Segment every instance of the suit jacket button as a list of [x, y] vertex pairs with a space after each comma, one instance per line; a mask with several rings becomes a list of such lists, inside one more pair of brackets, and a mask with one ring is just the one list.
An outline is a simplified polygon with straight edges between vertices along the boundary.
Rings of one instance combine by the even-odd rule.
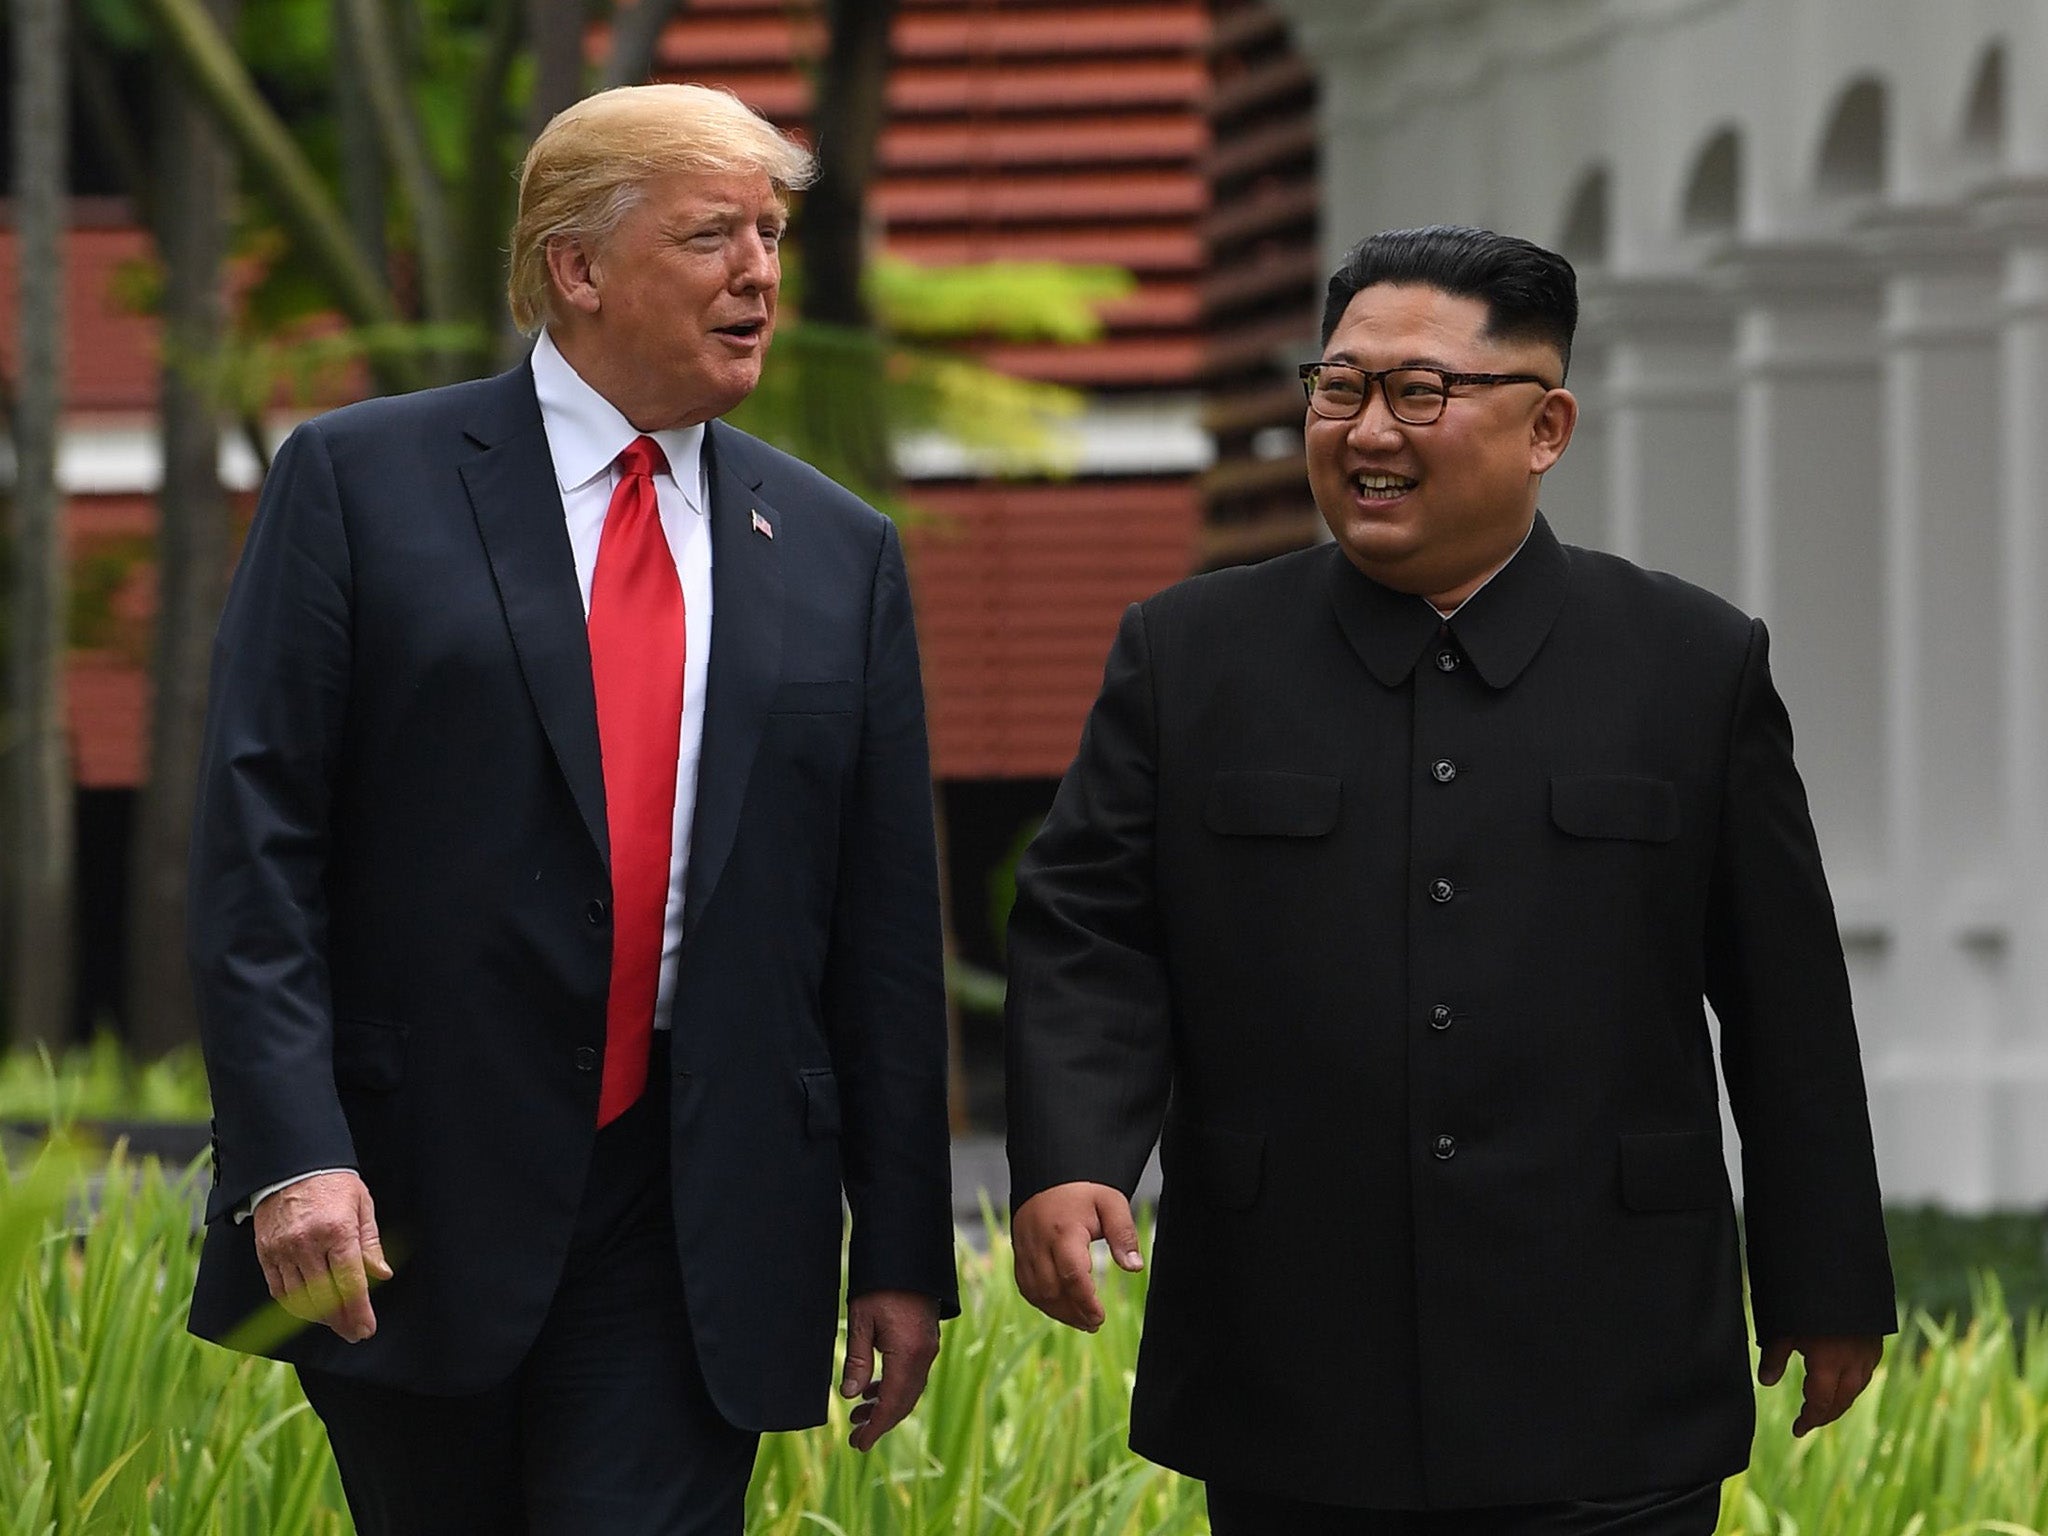
[[585, 915], [587, 922], [593, 926], [601, 926], [605, 923], [608, 913], [607, 904], [601, 899], [593, 898], [586, 904]]
[[1461, 664], [1462, 659], [1457, 652], [1449, 649], [1439, 650], [1435, 657], [1435, 664], [1441, 672], [1448, 673], [1455, 671]]
[[1450, 902], [1455, 894], [1455, 888], [1449, 880], [1441, 877], [1431, 882], [1429, 889], [1430, 898], [1435, 902], [1441, 904]]
[[589, 1072], [598, 1068], [599, 1054], [595, 1048], [585, 1046], [576, 1048], [573, 1058], [576, 1069], [582, 1072]]
[[1449, 1006], [1440, 1003], [1430, 1008], [1429, 1021], [1433, 1028], [1443, 1030], [1449, 1027], [1453, 1019], [1453, 1013]]
[[1432, 1154], [1439, 1160], [1450, 1160], [1456, 1154], [1457, 1142], [1453, 1136], [1443, 1134], [1435, 1137], [1432, 1143]]
[[1431, 773], [1436, 782], [1446, 784], [1452, 782], [1458, 775], [1457, 765], [1449, 759], [1438, 759], [1431, 766]]

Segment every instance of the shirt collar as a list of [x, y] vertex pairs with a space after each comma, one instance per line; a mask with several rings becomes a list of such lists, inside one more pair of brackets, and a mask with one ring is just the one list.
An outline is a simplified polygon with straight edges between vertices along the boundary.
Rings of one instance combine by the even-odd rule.
[[1447, 629], [1487, 685], [1501, 689], [1512, 683], [1535, 657], [1551, 629], [1566, 595], [1571, 560], [1539, 511], [1519, 552], [1446, 620], [1425, 600], [1383, 586], [1362, 575], [1338, 549], [1331, 564], [1331, 594], [1340, 626], [1366, 666], [1383, 685], [1395, 688], [1407, 679], [1428, 644]]
[[[565, 496], [607, 472], [624, 448], [641, 434], [614, 405], [591, 386], [569, 365], [544, 327], [536, 341], [531, 358], [537, 398], [559, 488]], [[687, 505], [700, 515], [704, 514], [701, 461], [706, 428], [702, 423], [647, 434], [664, 450], [672, 476]]]

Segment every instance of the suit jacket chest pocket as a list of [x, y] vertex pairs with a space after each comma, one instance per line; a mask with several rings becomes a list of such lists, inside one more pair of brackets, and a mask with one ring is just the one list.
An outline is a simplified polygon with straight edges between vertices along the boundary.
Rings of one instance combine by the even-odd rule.
[[1204, 825], [1212, 832], [1231, 837], [1310, 839], [1326, 836], [1337, 826], [1343, 782], [1337, 777], [1270, 770], [1225, 770], [1213, 775], [1204, 802]]
[[1558, 829], [1573, 838], [1655, 844], [1671, 843], [1681, 830], [1677, 788], [1671, 781], [1645, 776], [1613, 775], [1554, 777], [1551, 782], [1551, 819]]

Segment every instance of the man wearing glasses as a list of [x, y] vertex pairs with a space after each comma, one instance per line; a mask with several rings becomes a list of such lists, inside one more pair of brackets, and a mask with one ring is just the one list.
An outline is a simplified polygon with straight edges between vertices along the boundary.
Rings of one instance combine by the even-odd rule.
[[1018, 1284], [1035, 1305], [1076, 1328], [1100, 1326], [1089, 1244], [1141, 1266], [1128, 1199], [1156, 1137], [1165, 1178], [1131, 1425], [1135, 1450], [1206, 1481], [1217, 1535], [1708, 1536], [1723, 1479], [1746, 1465], [1753, 1429], [1741, 1251], [1723, 1160], [1708, 1002], [1743, 1149], [1748, 1273], [1764, 1383], [1804, 1357], [1800, 1435], [1839, 1417], [1869, 1380], [1896, 1316], [1845, 965], [1762, 623], [1681, 581], [1557, 541], [1536, 507], [1541, 478], [1568, 446], [1578, 408], [1563, 384], [1578, 307], [1572, 267], [1524, 240], [1440, 226], [1367, 238], [1330, 280], [1321, 360], [1303, 366], [1309, 481], [1334, 543], [1180, 584], [1127, 612], [1076, 761], [1022, 866], [1010, 940], [1009, 1111]]

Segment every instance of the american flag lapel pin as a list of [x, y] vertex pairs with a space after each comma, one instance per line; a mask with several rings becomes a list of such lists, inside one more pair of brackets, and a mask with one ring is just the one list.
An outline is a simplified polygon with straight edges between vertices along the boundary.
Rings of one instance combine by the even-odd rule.
[[774, 538], [774, 531], [771, 523], [756, 509], [750, 509], [751, 524], [753, 531], [771, 540]]

